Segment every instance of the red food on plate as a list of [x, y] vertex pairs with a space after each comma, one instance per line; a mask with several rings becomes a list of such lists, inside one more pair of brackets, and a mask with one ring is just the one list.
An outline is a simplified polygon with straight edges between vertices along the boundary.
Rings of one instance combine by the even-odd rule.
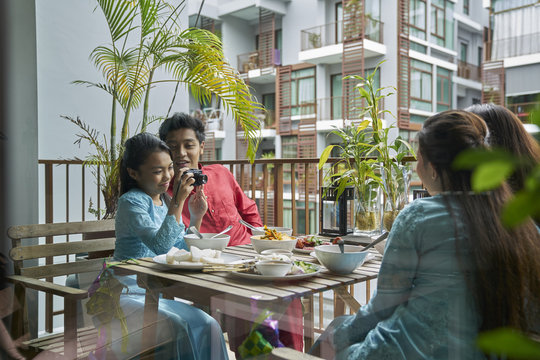
[[297, 239], [296, 248], [301, 249], [305, 248], [304, 247], [304, 242], [302, 238], [299, 238]]

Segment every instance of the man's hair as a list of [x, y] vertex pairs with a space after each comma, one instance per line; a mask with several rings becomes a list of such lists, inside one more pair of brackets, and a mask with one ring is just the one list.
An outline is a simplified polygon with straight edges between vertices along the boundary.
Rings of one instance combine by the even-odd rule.
[[204, 123], [200, 120], [196, 118], [185, 113], [180, 113], [176, 112], [170, 117], [165, 120], [161, 125], [159, 131], [159, 136], [161, 140], [165, 141], [169, 132], [176, 130], [185, 128], [192, 129], [195, 133], [199, 143], [205, 142], [205, 128]]

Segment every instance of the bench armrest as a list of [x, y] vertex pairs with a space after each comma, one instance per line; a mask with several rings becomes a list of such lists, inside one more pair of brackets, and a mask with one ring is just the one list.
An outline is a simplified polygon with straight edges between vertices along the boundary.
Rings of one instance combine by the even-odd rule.
[[70, 297], [74, 299], [83, 299], [88, 297], [88, 292], [84, 290], [73, 288], [41, 280], [19, 275], [12, 275], [6, 277], [8, 281], [12, 282], [14, 284], [19, 284], [29, 288], [41, 291], [63, 297]]

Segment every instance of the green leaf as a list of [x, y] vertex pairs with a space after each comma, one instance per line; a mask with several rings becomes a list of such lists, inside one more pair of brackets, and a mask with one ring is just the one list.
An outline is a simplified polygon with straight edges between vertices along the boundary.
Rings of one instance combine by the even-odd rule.
[[515, 158], [510, 154], [503, 150], [497, 149], [487, 150], [489, 149], [470, 149], [460, 153], [455, 159], [453, 164], [453, 168], [457, 170], [464, 169], [472, 169], [477, 166], [484, 163], [493, 161], [516, 162]]
[[321, 155], [320, 160], [318, 165], [318, 169], [321, 170], [323, 166], [326, 162], [331, 153], [332, 149], [337, 145], [328, 145], [323, 151]]
[[502, 220], [504, 225], [510, 228], [513, 228], [520, 225], [532, 215], [538, 214], [540, 211], [540, 201], [537, 200], [540, 198], [540, 188], [536, 192], [524, 191], [520, 191], [504, 206], [502, 214]]
[[472, 181], [472, 187], [474, 191], [479, 192], [491, 190], [500, 186], [512, 173], [514, 169], [514, 165], [511, 163], [503, 161], [491, 161], [479, 165], [473, 173], [471, 181]]
[[507, 358], [516, 359], [524, 359], [531, 360], [540, 359], [540, 343], [534, 341], [521, 334], [514, 330], [506, 328], [502, 328], [478, 334], [477, 345], [485, 354], [493, 354]]

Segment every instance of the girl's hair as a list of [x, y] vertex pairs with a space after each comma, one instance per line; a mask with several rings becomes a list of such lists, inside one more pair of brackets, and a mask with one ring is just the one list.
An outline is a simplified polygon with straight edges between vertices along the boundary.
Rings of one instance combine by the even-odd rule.
[[[535, 324], [532, 316], [527, 316], [539, 306], [540, 282], [540, 245], [538, 231], [531, 220], [512, 230], [506, 229], [501, 222], [501, 210], [510, 197], [510, 190], [506, 184], [495, 190], [486, 193], [471, 195], [471, 170], [454, 170], [452, 164], [456, 156], [463, 150], [484, 147], [484, 141], [487, 134], [487, 128], [484, 121], [470, 112], [449, 110], [433, 116], [426, 120], [418, 136], [419, 142], [419, 151], [424, 159], [431, 163], [442, 182], [443, 198], [455, 224], [456, 242], [456, 252], [461, 269], [465, 276], [469, 289], [474, 296], [481, 319], [480, 331], [487, 330], [502, 326], [507, 326], [524, 331], [533, 331]], [[450, 198], [456, 201], [461, 211], [459, 217], [452, 211]], [[453, 196], [444, 195], [449, 191]], [[458, 226], [462, 218], [462, 226]]]
[[140, 165], [143, 164], [147, 157], [154, 152], [166, 152], [172, 157], [169, 147], [161, 140], [152, 134], [146, 133], [140, 133], [125, 141], [123, 154], [120, 166], [120, 193], [121, 195], [133, 188], [137, 187], [137, 183], [129, 174], [127, 169], [130, 168], [134, 170], [138, 170]]
[[500, 148], [509, 152], [521, 158], [524, 162], [509, 179], [509, 184], [514, 192], [518, 191], [524, 187], [524, 181], [536, 164], [540, 163], [540, 146], [530, 134], [526, 130], [519, 118], [509, 110], [501, 106], [490, 104], [477, 104], [464, 109], [479, 116], [486, 122], [489, 129], [488, 143], [492, 147]]

